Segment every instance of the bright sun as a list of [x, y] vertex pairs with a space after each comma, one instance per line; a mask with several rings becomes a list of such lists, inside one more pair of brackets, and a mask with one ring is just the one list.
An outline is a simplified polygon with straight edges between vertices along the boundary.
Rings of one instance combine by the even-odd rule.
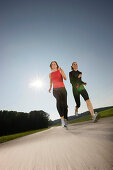
[[41, 79], [37, 77], [38, 78], [36, 78], [29, 83], [29, 87], [31, 88], [40, 89], [44, 86], [43, 80], [41, 80]]

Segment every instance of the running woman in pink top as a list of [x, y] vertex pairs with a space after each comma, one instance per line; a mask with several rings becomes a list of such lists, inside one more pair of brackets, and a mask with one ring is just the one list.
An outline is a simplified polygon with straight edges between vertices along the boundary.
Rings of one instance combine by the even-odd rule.
[[49, 92], [51, 92], [52, 84], [53, 86], [53, 95], [56, 99], [56, 103], [57, 109], [59, 113], [61, 120], [62, 127], [68, 128], [67, 127], [67, 115], [68, 111], [67, 107], [68, 109], [67, 102], [67, 92], [64, 85], [63, 81], [64, 80], [62, 79], [67, 80], [66, 76], [63, 70], [60, 68], [59, 67], [56, 61], [52, 61], [50, 65], [51, 71], [52, 71], [49, 75], [50, 81], [50, 85]]

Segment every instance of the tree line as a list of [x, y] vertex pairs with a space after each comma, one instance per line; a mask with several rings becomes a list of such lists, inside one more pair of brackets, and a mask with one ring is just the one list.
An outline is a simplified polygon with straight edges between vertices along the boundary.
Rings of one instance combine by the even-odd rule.
[[48, 128], [48, 127], [51, 123], [53, 121], [49, 120], [49, 114], [41, 110], [37, 111], [37, 110], [32, 111], [28, 113], [23, 112], [11, 111], [4, 110], [2, 111], [1, 109], [0, 114], [0, 136], [2, 136], [16, 133], [39, 129]]

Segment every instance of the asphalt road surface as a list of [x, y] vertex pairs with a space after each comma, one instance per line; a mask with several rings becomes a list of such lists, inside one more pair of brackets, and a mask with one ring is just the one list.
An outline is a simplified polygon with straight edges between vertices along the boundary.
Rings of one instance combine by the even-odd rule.
[[60, 127], [54, 127], [48, 130], [23, 137], [1, 144], [0, 145], [0, 170], [113, 170], [113, 117], [99, 119], [97, 123], [92, 123], [91, 121], [75, 124], [69, 125], [69, 130], [66, 130]]

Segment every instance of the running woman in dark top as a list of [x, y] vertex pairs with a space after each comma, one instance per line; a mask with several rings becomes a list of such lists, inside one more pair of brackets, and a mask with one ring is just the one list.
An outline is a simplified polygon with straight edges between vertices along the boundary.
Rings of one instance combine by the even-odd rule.
[[78, 71], [78, 66], [77, 62], [73, 62], [71, 67], [72, 71], [70, 72], [69, 73], [70, 82], [72, 85], [73, 94], [76, 104], [75, 111], [75, 115], [78, 116], [78, 109], [80, 106], [80, 94], [83, 97], [86, 102], [89, 112], [90, 111], [92, 118], [95, 123], [96, 119], [96, 118], [98, 114], [96, 113], [94, 113], [93, 107], [91, 102], [89, 98], [89, 96], [85, 88], [84, 89], [84, 85], [88, 84], [84, 82], [83, 82], [81, 78], [82, 78], [82, 72]]
[[67, 92], [64, 85], [63, 81], [64, 80], [62, 79], [67, 80], [66, 76], [63, 70], [60, 68], [59, 67], [56, 61], [52, 61], [50, 65], [51, 71], [52, 71], [49, 75], [50, 81], [50, 85], [49, 92], [51, 92], [52, 84], [53, 86], [53, 95], [56, 99], [56, 103], [57, 109], [59, 113], [61, 120], [62, 127], [65, 127], [67, 130], [67, 115], [68, 111], [67, 107], [68, 109], [67, 102]]

